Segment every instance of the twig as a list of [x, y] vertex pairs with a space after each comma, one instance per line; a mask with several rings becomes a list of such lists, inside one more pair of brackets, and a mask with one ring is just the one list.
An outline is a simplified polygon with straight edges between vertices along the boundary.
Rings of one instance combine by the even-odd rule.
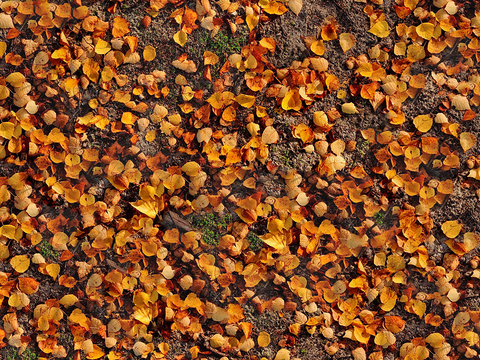
[[[164, 216], [162, 223], [165, 227], [166, 223], [170, 223], [169, 222], [172, 224], [176, 227], [186, 232], [192, 231], [194, 229], [193, 228], [189, 222], [181, 217], [176, 213], [172, 211], [168, 211]], [[167, 217], [171, 220], [169, 221], [168, 219], [167, 221]]]
[[199, 337], [203, 340], [203, 344], [205, 348], [215, 354], [221, 357], [228, 357], [228, 354], [225, 353], [215, 349], [211, 347], [209, 343], [209, 339], [202, 334], [200, 334]]
[[106, 259], [107, 264], [112, 267], [119, 271], [120, 272], [126, 275], [129, 275], [127, 271], [116, 264], [116, 263], [109, 259]]

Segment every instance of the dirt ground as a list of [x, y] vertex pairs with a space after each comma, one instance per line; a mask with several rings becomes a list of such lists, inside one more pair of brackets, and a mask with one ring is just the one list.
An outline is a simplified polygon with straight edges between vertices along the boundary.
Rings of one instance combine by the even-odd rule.
[[[92, 82], [73, 97], [59, 85], [70, 73], [68, 62], [51, 57], [60, 46], [71, 46], [75, 58], [91, 32], [75, 28], [76, 18], [65, 20], [67, 43], [56, 26], [36, 51], [49, 51], [48, 78], [33, 77], [34, 53], [27, 56], [23, 41], [37, 39], [17, 20], [18, 35], [10, 39], [7, 27], [0, 29], [0, 37], [7, 49], [0, 61], [0, 120], [16, 124], [18, 136], [1, 128], [0, 196], [2, 225], [15, 226], [13, 236], [8, 227], [0, 231], [0, 359], [21, 359], [26, 349], [36, 354], [28, 359], [129, 359], [142, 357], [134, 349], [139, 342], [153, 344], [142, 356], [149, 359], [334, 359], [461, 359], [478, 357], [480, 325], [479, 264], [480, 176], [471, 173], [480, 168], [479, 55], [472, 39], [478, 39], [480, 5], [472, 1], [455, 1], [458, 11], [450, 16], [451, 22], [470, 31], [438, 55], [427, 52], [425, 60], [407, 62], [405, 71], [394, 71], [405, 56], [395, 55], [395, 43], [415, 39], [398, 36], [397, 25], [415, 28], [423, 21], [435, 22], [436, 5], [420, 0], [416, 11], [401, 19], [397, 13], [408, 1], [304, 0], [300, 13], [269, 14], [264, 8], [275, 1], [242, 1], [232, 14], [210, 1], [222, 23], [216, 36], [198, 24], [181, 47], [172, 37], [183, 28], [171, 15], [186, 8], [198, 11], [204, 1], [123, 1], [117, 2], [83, 1], [90, 14], [111, 25], [117, 16], [126, 19], [140, 55], [148, 45], [156, 49], [155, 59], [117, 66], [114, 75], [129, 77], [124, 87], [113, 81], [104, 84]], [[359, 90], [372, 80], [359, 75], [360, 58], [375, 63], [408, 88], [410, 77], [423, 73], [425, 84], [397, 106], [393, 95], [375, 109]], [[345, 53], [337, 40], [323, 41], [328, 68], [318, 73], [301, 65], [306, 59], [318, 57], [306, 43], [321, 36], [325, 24], [333, 24], [336, 34], [347, 33], [355, 37], [355, 45]], [[209, 107], [207, 120], [199, 121], [195, 113], [220, 91], [255, 96], [255, 107], [235, 104], [236, 118], [228, 123]], [[250, 90], [245, 77], [259, 74], [230, 65], [231, 54], [242, 54], [245, 61], [251, 51], [272, 75], [271, 83], [257, 91]], [[277, 89], [307, 84], [317, 77], [326, 89], [311, 102], [306, 94], [299, 110], [284, 108]], [[209, 212], [230, 218], [225, 227], [213, 223], [213, 231], [224, 236], [214, 244], [205, 243], [207, 223], [203, 229], [204, 242], [185, 240], [193, 229], [191, 212], [200, 219]], [[40, 105], [38, 111], [27, 113], [8, 75], [18, 72], [33, 84], [29, 99]], [[440, 152], [425, 154], [417, 168], [411, 168], [405, 152], [423, 152], [422, 138], [437, 138]], [[133, 104], [145, 103], [145, 111], [130, 111], [127, 101], [99, 101], [100, 110], [92, 102], [116, 91], [132, 94]], [[140, 177], [121, 187], [121, 173], [106, 177], [110, 164], [118, 160]], [[369, 32], [372, 26], [368, 13], [382, 14], [391, 31], [383, 38]], [[198, 164], [205, 178], [198, 192], [183, 166], [191, 161]], [[442, 112], [450, 124], [436, 122], [426, 131], [419, 131], [414, 119], [423, 114], [435, 119]], [[158, 88], [166, 91], [153, 96], [137, 81], [141, 75], [158, 75]], [[347, 145], [340, 153], [343, 164], [334, 172], [326, 165], [334, 143]], [[49, 318], [40, 330], [40, 307], [61, 308], [62, 319]], [[190, 74], [171, 64], [184, 54], [199, 67]], [[79, 124], [91, 114], [106, 116], [110, 122], [106, 127]], [[452, 97], [467, 93], [472, 114], [452, 105]], [[332, 128], [324, 131], [312, 120], [317, 112], [327, 113]], [[111, 320], [122, 320], [122, 329], [108, 336], [116, 339], [115, 345], [105, 346]], [[48, 110], [70, 116], [67, 125], [44, 120]], [[18, 278], [36, 279], [39, 287], [26, 296]], [[263, 9], [259, 22], [251, 32], [245, 18], [256, 9]], [[78, 177], [68, 175], [73, 156], [84, 156]], [[263, 38], [272, 38], [276, 50], [257, 55]], [[52, 141], [38, 133], [39, 128], [45, 135], [58, 128], [68, 140]], [[146, 120], [132, 125], [119, 120], [129, 111]], [[138, 308], [155, 309], [156, 315], [145, 321], [138, 320]], [[211, 152], [199, 137], [204, 128], [212, 129]], [[438, 196], [433, 206], [425, 207], [421, 188]], [[218, 321], [206, 309], [229, 309], [228, 317]], [[0, 2], [4, 14], [16, 14], [17, 2]], [[52, 276], [46, 266], [32, 261], [42, 254], [45, 264], [58, 266], [58, 276]], [[211, 51], [220, 59], [216, 65], [204, 65], [204, 52]], [[453, 221], [462, 229], [452, 238], [442, 225]], [[13, 260], [25, 256], [33, 263], [21, 272]], [[294, 133], [301, 127], [313, 129], [307, 143]], [[278, 140], [263, 144], [262, 132], [274, 129]], [[267, 239], [271, 232], [284, 235], [285, 248]], [[466, 152], [460, 139], [461, 132], [476, 139]], [[196, 293], [203, 305], [185, 306], [187, 295]], [[474, 55], [465, 58], [458, 49], [472, 41]], [[18, 65], [6, 61], [7, 52], [26, 58]], [[65, 195], [74, 188], [87, 197], [72, 201]], [[383, 62], [371, 58], [372, 48], [389, 55]], [[77, 298], [69, 307], [57, 302], [69, 293]], [[239, 161], [225, 165], [232, 148], [238, 150]], [[156, 122], [154, 112], [161, 105], [169, 114]], [[327, 91], [327, 77], [335, 76], [339, 87]], [[185, 186], [167, 182], [174, 174], [183, 176]], [[196, 281], [191, 291], [180, 282], [189, 275]], [[86, 148], [99, 153], [97, 161], [86, 161]], [[351, 247], [346, 235], [363, 239], [363, 245]], [[61, 245], [55, 245], [54, 235], [61, 232], [69, 238]], [[406, 117], [402, 125], [391, 122], [394, 111]], [[270, 334], [270, 343], [259, 347], [259, 335]], [[200, 194], [209, 199], [206, 206], [195, 209]], [[342, 104], [354, 103], [355, 113], [342, 112]], [[26, 197], [39, 208], [36, 212], [21, 203]], [[179, 241], [168, 240], [173, 227], [179, 229]], [[211, 339], [220, 334], [226, 343], [215, 347]], [[392, 141], [381, 142], [378, 135], [391, 131]], [[245, 198], [255, 202], [255, 207], [240, 209]], [[91, 288], [92, 275], [101, 275], [99, 286]], [[259, 136], [252, 136], [250, 123], [258, 124]], [[438, 192], [439, 187], [451, 183], [451, 193]], [[105, 66], [101, 51], [90, 56]], [[448, 84], [439, 84], [438, 73], [450, 78]], [[29, 299], [26, 305], [17, 301], [20, 292]], [[78, 308], [87, 320], [71, 316]], [[165, 5], [156, 12], [148, 8], [156, 3]], [[272, 205], [269, 215], [260, 215], [267, 204]], [[394, 296], [394, 307], [386, 306], [388, 296]], [[47, 97], [44, 85], [58, 92]], [[384, 94], [383, 79], [379, 79], [378, 93]], [[157, 208], [152, 214], [139, 201]], [[397, 329], [388, 322], [393, 318], [401, 322]], [[52, 152], [66, 155], [56, 163]], [[34, 241], [33, 233], [42, 234], [43, 242]], [[458, 158], [457, 165], [447, 166], [449, 158]], [[93, 195], [94, 205], [86, 206], [88, 195]], [[251, 238], [262, 244], [254, 252]], [[181, 115], [179, 127], [170, 115]], [[431, 56], [438, 56], [442, 65], [432, 63]], [[182, 110], [186, 103], [193, 106], [190, 113]], [[186, 85], [197, 95], [188, 98]], [[155, 242], [155, 252], [150, 252], [148, 242]], [[468, 91], [449, 84], [466, 84]], [[179, 218], [167, 220], [169, 210]], [[116, 284], [107, 274], [122, 278]], [[125, 53], [130, 45], [125, 42], [120, 49]], [[416, 35], [416, 44], [428, 45]], [[12, 96], [1, 95], [7, 86]], [[264, 107], [265, 115], [260, 117], [258, 107]], [[251, 338], [254, 346], [241, 345]], [[473, 248], [468, 248], [468, 237], [473, 239]], [[289, 357], [278, 356], [287, 348]], [[111, 33], [102, 38], [112, 42]], [[228, 23], [235, 24], [235, 35]]]

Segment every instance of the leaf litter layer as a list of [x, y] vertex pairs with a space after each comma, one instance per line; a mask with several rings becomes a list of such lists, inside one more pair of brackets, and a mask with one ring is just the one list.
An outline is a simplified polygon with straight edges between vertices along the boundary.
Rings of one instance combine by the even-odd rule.
[[477, 357], [479, 342], [478, 202], [480, 178], [479, 131], [480, 77], [477, 71], [480, 28], [480, 8], [472, 1], [435, 0], [353, 1], [322, 3], [266, 0], [254, 1], [165, 0], [83, 3], [76, 2], [8, 1], [0, 2], [0, 170], [1, 217], [0, 238], [0, 351], [3, 358], [129, 359], [261, 358], [452, 359]]

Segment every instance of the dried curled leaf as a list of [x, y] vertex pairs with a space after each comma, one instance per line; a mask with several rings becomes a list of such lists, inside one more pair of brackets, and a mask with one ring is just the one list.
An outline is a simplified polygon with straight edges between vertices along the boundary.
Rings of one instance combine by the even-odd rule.
[[11, 16], [5, 13], [0, 13], [0, 29], [7, 29], [14, 28], [14, 26], [13, 21]]
[[474, 135], [468, 132], [464, 132], [459, 135], [460, 140], [460, 143], [464, 152], [468, 151], [470, 149], [475, 145], [476, 139]]
[[289, 8], [298, 16], [303, 6], [303, 0], [289, 0]]
[[182, 61], [180, 60], [174, 60], [172, 63], [173, 66], [188, 73], [195, 73], [197, 70], [197, 68], [195, 64], [192, 60], [188, 60], [186, 59]]
[[344, 53], [351, 49], [355, 44], [355, 38], [352, 34], [348, 33], [342, 33], [339, 35], [339, 39], [340, 45]]

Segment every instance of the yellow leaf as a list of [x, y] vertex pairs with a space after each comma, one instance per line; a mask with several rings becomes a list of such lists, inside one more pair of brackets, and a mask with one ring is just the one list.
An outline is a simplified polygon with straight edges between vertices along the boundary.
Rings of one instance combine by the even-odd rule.
[[148, 201], [144, 200], [138, 200], [137, 202], [131, 203], [130, 204], [136, 209], [142, 213], [150, 217], [151, 218], [155, 218], [158, 212], [158, 205], [157, 201], [151, 200]]
[[441, 228], [443, 232], [447, 237], [452, 239], [458, 236], [462, 228], [462, 225], [456, 220], [452, 221], [447, 221], [442, 224]]
[[0, 229], [0, 234], [8, 238], [9, 239], [14, 239], [15, 237], [15, 233], [16, 229], [15, 226], [11, 225], [2, 225]]
[[10, 260], [10, 263], [14, 270], [20, 273], [24, 273], [29, 267], [30, 263], [30, 258], [26, 255], [17, 255]]
[[185, 180], [181, 175], [175, 174], [164, 180], [163, 185], [168, 189], [179, 189], [185, 185]]
[[290, 351], [286, 349], [280, 349], [277, 353], [274, 359], [275, 360], [290, 360]]
[[0, 85], [0, 100], [4, 100], [5, 99], [10, 95], [10, 91], [6, 86], [2, 85]]
[[251, 15], [247, 15], [246, 20], [247, 24], [249, 28], [250, 32], [256, 27], [259, 21], [258, 17], [254, 15], [250, 14]]
[[101, 349], [99, 346], [94, 344], [93, 347], [94, 351], [87, 354], [86, 353], [86, 358], [90, 360], [93, 360], [98, 359], [104, 356], [105, 354]]
[[235, 96], [235, 101], [245, 108], [249, 108], [253, 106], [255, 102], [255, 96], [241, 94], [236, 97]]
[[197, 163], [193, 161], [192, 161], [184, 164], [181, 169], [184, 172], [190, 177], [194, 177], [198, 175], [201, 169], [200, 165]]
[[258, 64], [257, 60], [256, 59], [251, 53], [245, 62], [245, 67], [248, 69], [253, 69], [257, 68]]
[[197, 358], [200, 351], [200, 348], [197, 346], [190, 348], [191, 357], [192, 359], [196, 359]]
[[387, 339], [386, 334], [383, 330], [382, 332], [377, 333], [374, 340], [375, 344], [378, 345], [382, 346], [388, 343]]
[[0, 260], [2, 260], [7, 259], [10, 255], [9, 249], [8, 246], [1, 244], [0, 245]]
[[146, 325], [147, 325], [151, 322], [152, 318], [152, 313], [149, 308], [145, 307], [139, 307], [134, 310], [134, 318], [139, 321]]
[[143, 55], [145, 61], [150, 61], [154, 60], [156, 56], [156, 52], [155, 48], [149, 45], [144, 48]]
[[151, 142], [155, 140], [156, 138], [156, 130], [152, 130], [148, 132], [147, 133], [145, 136], [145, 140], [149, 142]]
[[81, 194], [79, 190], [77, 189], [65, 189], [65, 199], [70, 203], [75, 203], [79, 201], [80, 199]]
[[436, 349], [442, 347], [445, 342], [445, 338], [439, 333], [433, 333], [429, 335], [425, 340], [429, 345]]
[[107, 53], [111, 50], [111, 45], [109, 42], [105, 41], [102, 39], [98, 39], [98, 41], [96, 45], [95, 46], [95, 53], [103, 55]]
[[282, 101], [282, 108], [285, 110], [293, 110], [298, 111], [300, 110], [302, 106], [302, 102], [300, 96], [299, 91], [295, 89], [291, 90], [289, 90]]
[[433, 119], [429, 116], [431, 115], [418, 115], [413, 121], [413, 122], [415, 126], [419, 131], [424, 133], [429, 131], [433, 124]]
[[261, 347], [266, 347], [270, 344], [271, 340], [270, 335], [266, 332], [263, 331], [259, 333], [257, 341], [258, 341], [258, 345]]
[[24, 75], [18, 72], [13, 72], [4, 79], [8, 82], [14, 87], [20, 87], [25, 82], [25, 78]]
[[415, 314], [421, 318], [422, 318], [426, 310], [426, 304], [419, 300], [414, 300], [413, 307]]
[[304, 143], [311, 142], [314, 140], [314, 133], [312, 129], [307, 125], [303, 123], [302, 123], [297, 126], [295, 126], [292, 132], [294, 137], [296, 138], [300, 138]]
[[346, 114], [357, 114], [358, 112], [358, 111], [353, 103], [344, 103], [346, 104], [342, 104], [342, 112]]
[[268, 245], [272, 247], [278, 251], [281, 252], [285, 251], [287, 248], [286, 239], [284, 234], [266, 234], [261, 237], [261, 240]]
[[480, 340], [480, 338], [478, 334], [476, 332], [472, 331], [468, 331], [463, 335], [465, 340], [467, 340], [470, 347], [474, 347], [473, 346], [478, 344]]
[[425, 53], [425, 49], [422, 45], [412, 44], [408, 46], [407, 51], [407, 58], [412, 61], [418, 61], [424, 59], [426, 55]]
[[276, 45], [276, 43], [274, 39], [272, 38], [263, 38], [259, 43], [261, 46], [267, 49], [273, 53], [275, 49]]
[[419, 1], [420, 0], [405, 0], [404, 5], [406, 7], [410, 9], [411, 10], [415, 10], [416, 7]]
[[56, 264], [49, 264], [46, 266], [46, 270], [49, 275], [54, 279], [56, 279], [60, 271], [60, 265]]
[[7, 46], [7, 44], [5, 42], [1, 41], [0, 44], [0, 58], [3, 57], [4, 54], [6, 50]]
[[284, 222], [282, 220], [278, 219], [269, 219], [267, 226], [268, 231], [273, 234], [277, 234], [280, 233], [285, 226]]
[[137, 116], [136, 116], [130, 112], [127, 112], [123, 113], [121, 118], [121, 122], [125, 124], [131, 125], [135, 124], [136, 120], [137, 120]]
[[383, 38], [389, 36], [390, 31], [389, 26], [387, 22], [383, 20], [378, 22], [369, 30], [367, 31], [378, 37]]
[[416, 27], [416, 31], [418, 35], [424, 39], [429, 40], [433, 37], [434, 33], [435, 27], [432, 23], [422, 23]]
[[310, 50], [317, 55], [321, 56], [324, 54], [325, 50], [324, 44], [323, 40], [317, 40], [313, 42], [310, 47]]
[[187, 40], [187, 33], [182, 30], [179, 30], [174, 36], [174, 41], [178, 44], [183, 47], [186, 44]]
[[387, 268], [393, 272], [405, 269], [405, 261], [403, 257], [399, 255], [389, 255], [387, 261]]
[[212, 346], [214, 348], [219, 348], [223, 346], [226, 342], [226, 340], [223, 336], [219, 334], [214, 334], [210, 339], [210, 346]]
[[64, 306], [67, 307], [69, 307], [75, 304], [78, 300], [78, 299], [75, 295], [71, 294], [67, 294], [60, 299], [59, 303]]

